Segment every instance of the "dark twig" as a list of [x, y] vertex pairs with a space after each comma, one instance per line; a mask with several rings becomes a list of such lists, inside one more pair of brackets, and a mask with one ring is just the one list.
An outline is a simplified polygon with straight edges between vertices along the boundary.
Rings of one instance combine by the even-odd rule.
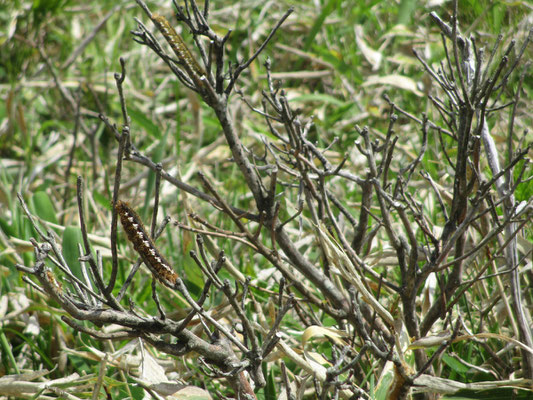
[[105, 295], [110, 295], [115, 285], [118, 268], [118, 263], [116, 239], [117, 233], [117, 213], [115, 207], [118, 201], [118, 196], [120, 187], [122, 168], [122, 160], [124, 154], [128, 155], [131, 147], [130, 138], [130, 119], [127, 112], [127, 108], [122, 86], [126, 76], [125, 60], [121, 57], [120, 62], [122, 70], [120, 75], [115, 74], [115, 79], [120, 100], [124, 124], [119, 141], [119, 145], [115, 175], [114, 187], [112, 203], [112, 212], [111, 231], [110, 235], [111, 239], [112, 268], [108, 284], [104, 291]]
[[268, 36], [261, 45], [249, 59], [243, 64], [239, 64], [232, 74], [230, 83], [228, 85], [225, 90], [226, 95], [230, 94], [238, 78], [242, 72], [250, 66], [250, 65], [258, 56], [264, 49], [284, 22], [295, 9], [291, 6], [285, 13], [278, 22], [273, 28]]

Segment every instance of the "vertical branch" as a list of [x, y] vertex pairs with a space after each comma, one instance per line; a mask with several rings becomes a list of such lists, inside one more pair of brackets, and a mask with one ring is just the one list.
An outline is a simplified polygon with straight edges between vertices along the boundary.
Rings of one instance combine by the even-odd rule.
[[[67, 166], [65, 170], [65, 188], [63, 194], [63, 200], [62, 209], [66, 210], [67, 200], [69, 196], [69, 182], [68, 182], [71, 170], [73, 163], [78, 133], [80, 127], [81, 115], [80, 111], [81, 101], [81, 84], [78, 88], [76, 98], [75, 123], [73, 130], [72, 137], [72, 146], [69, 155]], [[63, 214], [62, 223], [64, 223], [65, 219], [65, 214]]]
[[[518, 269], [518, 256], [517, 241], [515, 233], [517, 225], [515, 222], [509, 221], [505, 225], [505, 236], [509, 242], [504, 251], [507, 269], [511, 271], [510, 275], [512, 304], [512, 308], [516, 318], [520, 335], [520, 339], [529, 347], [533, 347], [533, 339], [531, 331], [523, 304], [520, 283], [520, 275]], [[500, 198], [504, 199], [503, 204], [504, 217], [509, 220], [513, 215], [515, 211], [515, 198], [513, 194], [513, 174], [514, 168], [508, 168], [503, 176], [496, 180], [496, 188]], [[501, 170], [498, 157], [498, 153], [495, 144], [488, 127], [487, 121], [485, 119], [481, 122], [483, 125], [481, 131], [481, 138], [484, 144], [485, 151], [493, 176], [501, 174]], [[520, 92], [526, 69], [524, 69], [519, 81], [515, 96], [508, 132], [506, 157], [511, 160], [513, 152], [513, 139], [512, 141], [514, 119], [516, 115], [516, 109], [520, 96]], [[533, 354], [521, 349], [524, 373], [529, 379], [533, 379]]]
[[110, 306], [118, 310], [122, 310], [122, 308], [110, 292], [106, 292], [103, 281], [103, 277], [93, 257], [88, 237], [84, 214], [83, 201], [83, 181], [81, 177], [78, 176], [77, 187], [78, 210], [80, 222], [80, 227], [84, 244], [85, 256], [88, 262], [94, 277], [97, 288], [103, 293]]
[[156, 176], [154, 196], [154, 206], [152, 216], [150, 231], [150, 235], [155, 241], [156, 235], [155, 236], [156, 231], [157, 219], [159, 204], [159, 199], [161, 182], [161, 178], [162, 164], [159, 162], [156, 166]]
[[121, 75], [115, 74], [115, 78], [120, 99], [124, 125], [119, 140], [119, 145], [117, 157], [112, 204], [111, 238], [112, 268], [108, 285], [104, 292], [108, 295], [111, 293], [115, 285], [118, 268], [117, 243], [116, 241], [117, 231], [117, 216], [116, 205], [118, 201], [118, 197], [120, 186], [122, 167], [122, 162], [125, 152], [128, 156], [131, 147], [130, 138], [130, 119], [128, 113], [122, 85], [126, 76], [125, 60], [121, 56], [120, 61], [122, 71]]

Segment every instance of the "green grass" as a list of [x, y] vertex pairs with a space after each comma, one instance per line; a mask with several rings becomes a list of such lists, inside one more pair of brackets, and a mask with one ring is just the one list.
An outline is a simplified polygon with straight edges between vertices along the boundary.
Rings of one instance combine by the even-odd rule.
[[[81, 278], [78, 248], [80, 240], [75, 192], [77, 175], [84, 177], [85, 207], [89, 232], [103, 239], [109, 238], [110, 208], [117, 145], [110, 130], [96, 117], [101, 111], [119, 126], [123, 123], [113, 73], [120, 71], [119, 57], [125, 57], [128, 72], [125, 91], [132, 128], [132, 140], [139, 150], [156, 161], [166, 161], [166, 169], [188, 175], [190, 184], [202, 187], [192, 172], [203, 171], [228, 194], [227, 201], [246, 210], [254, 207], [238, 170], [221, 141], [206, 158], [196, 159], [198, 152], [216, 142], [222, 134], [212, 111], [177, 83], [166, 80], [171, 74], [148, 49], [133, 42], [129, 31], [137, 28], [133, 18], [147, 19], [134, 2], [123, 3], [69, 68], [60, 68], [116, 2], [108, 1], [82, 3], [50, 0], [29, 2], [15, 1], [0, 5], [0, 137], [0, 298], [8, 296], [7, 313], [18, 310], [14, 295], [27, 299], [31, 308], [0, 323], [0, 376], [26, 370], [52, 369], [60, 352], [55, 336], [63, 334], [67, 348], [85, 351], [87, 346], [110, 352], [106, 345], [74, 331], [58, 318], [63, 314], [24, 281], [14, 264], [32, 265], [33, 255], [28, 239], [37, 237], [20, 208], [16, 195], [20, 191], [44, 230], [50, 229], [61, 239], [63, 255]], [[390, 86], [363, 84], [372, 77], [399, 74], [410, 78], [425, 91], [425, 73], [410, 51], [413, 47], [426, 54], [431, 63], [443, 59], [440, 37], [427, 12], [434, 11], [444, 17], [451, 13], [449, 2], [435, 8], [413, 7], [413, 2], [345, 1], [323, 0], [319, 10], [310, 2], [274, 2], [268, 10], [262, 10], [263, 3], [240, 2], [235, 13], [230, 12], [231, 1], [212, 3], [214, 25], [219, 33], [234, 29], [228, 46], [231, 59], [240, 60], [250, 55], [285, 9], [294, 4], [296, 17], [288, 21], [264, 53], [242, 77], [240, 90], [259, 107], [259, 90], [266, 89], [264, 61], [268, 55], [273, 61], [273, 72], [314, 71], [333, 66], [333, 73], [325, 79], [285, 79], [282, 86], [305, 117], [313, 115], [315, 124], [308, 137], [323, 147], [337, 137], [341, 139], [331, 150], [339, 161], [358, 138], [353, 125], [369, 125], [374, 132], [387, 133], [389, 108], [381, 95], [388, 94], [399, 106], [416, 115], [426, 111], [432, 120], [439, 117], [424, 97]], [[484, 1], [461, 1], [461, 26], [480, 35], [480, 43], [489, 48], [497, 35], [522, 35], [528, 9], [524, 2]], [[187, 253], [194, 247], [194, 236], [170, 226], [158, 243], [190, 285], [192, 293], [200, 291], [204, 279]], [[194, 211], [222, 229], [236, 230], [227, 218], [214, 215], [212, 207], [163, 183], [162, 212], [185, 223], [188, 211]], [[124, 163], [123, 184], [131, 183], [121, 195], [135, 204], [148, 227], [156, 176], [136, 164]], [[246, 144], [262, 155], [262, 144], [250, 135], [251, 131], [269, 135], [263, 118], [251, 112], [235, 95], [231, 101], [240, 134]], [[241, 245], [221, 240], [216, 242], [239, 269], [254, 280], [268, 264]], [[79, 132], [70, 176], [65, 177], [75, 124], [75, 110], [54, 84], [52, 74], [40, 56], [38, 46], [49, 56], [52, 68], [76, 104], [79, 100], [84, 123], [92, 136]], [[156, 315], [147, 272], [142, 266], [128, 295], [137, 307]], [[48, 378], [58, 378], [68, 373], [98, 374], [99, 363], [87, 354], [69, 355], [64, 371], [54, 371]], [[465, 382], [490, 378], [470, 372], [457, 359], [444, 355], [442, 376]], [[395, 129], [400, 137], [399, 145], [414, 153], [420, 148], [420, 130], [401, 118]], [[423, 166], [436, 181], [447, 171], [436, 160], [442, 159], [439, 141], [431, 136]], [[265, 367], [268, 384], [258, 394], [261, 399], [276, 398], [279, 394], [279, 364], [272, 363]], [[471, 364], [479, 365], [491, 358], [488, 353], [476, 353], [480, 348], [461, 341], [452, 350]], [[360, 25], [367, 45], [381, 53], [382, 61], [375, 71], [356, 43], [355, 25]], [[124, 281], [135, 255], [120, 232], [119, 253], [130, 258], [121, 260], [118, 287]], [[268, 294], [279, 288], [272, 280], [255, 284], [266, 291], [253, 289], [254, 296], [263, 304], [268, 301]], [[38, 337], [24, 332], [23, 318], [31, 313], [41, 319]], [[224, 391], [219, 382], [204, 382], [201, 373], [194, 373], [187, 383]], [[164, 308], [183, 308], [183, 301], [162, 290], [160, 294]], [[380, 378], [371, 362], [364, 360], [368, 389]], [[528, 200], [533, 194], [533, 182], [521, 184], [516, 193], [518, 200]], [[524, 109], [531, 109], [532, 76], [524, 79]], [[107, 370], [110, 388], [126, 384], [116, 368]], [[339, 189], [348, 194], [356, 212], [360, 192], [344, 183]], [[532, 117], [526, 113], [518, 117], [517, 133], [531, 126]], [[287, 211], [295, 212], [297, 189], [291, 189], [286, 199]], [[307, 59], [275, 47], [276, 42], [308, 53]], [[491, 331], [508, 330], [507, 321], [500, 322], [490, 316]], [[301, 330], [299, 320], [291, 315], [283, 328]], [[151, 9], [169, 13], [169, 3], [150, 2]], [[104, 269], [110, 271], [109, 245], [103, 245]], [[470, 322], [473, 327], [480, 323], [477, 310], [471, 310]], [[213, 291], [209, 305], [219, 305], [222, 299]], [[330, 355], [329, 343], [314, 349]], [[443, 221], [434, 213], [427, 217], [442, 226]], [[157, 107], [175, 105], [177, 109], [159, 112]], [[135, 398], [143, 397], [139, 388], [133, 388]], [[46, 221], [63, 226], [61, 230], [47, 225]], [[355, 161], [353, 173], [363, 175]], [[320, 259], [319, 251], [310, 252], [313, 259]], [[495, 126], [503, 122], [495, 118], [488, 121]], [[379, 240], [375, 250], [388, 246]], [[532, 239], [532, 229], [529, 225], [526, 238]], [[382, 269], [388, 277], [398, 272]], [[183, 208], [185, 197], [191, 209]], [[191, 360], [180, 360], [190, 368]], [[532, 56], [531, 44], [525, 55]], [[68, 186], [68, 198], [62, 198]], [[127, 343], [115, 343], [116, 349]]]

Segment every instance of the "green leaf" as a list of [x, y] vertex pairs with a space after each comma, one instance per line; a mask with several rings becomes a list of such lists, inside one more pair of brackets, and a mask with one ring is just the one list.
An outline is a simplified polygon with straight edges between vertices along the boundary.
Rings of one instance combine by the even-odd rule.
[[40, 191], [35, 193], [32, 197], [33, 209], [36, 215], [42, 219], [53, 223], [57, 224], [57, 219], [55, 210], [52, 202], [50, 198], [46, 192]]
[[65, 229], [63, 234], [62, 249], [62, 253], [72, 273], [77, 277], [83, 280], [81, 269], [81, 265], [79, 259], [80, 253], [79, 255], [78, 244], [84, 245], [83, 244], [81, 229], [77, 227], [70, 226]]
[[[156, 173], [151, 169], [148, 174], [148, 178], [147, 182], [146, 191], [145, 202], [143, 206], [143, 210], [142, 215], [146, 217], [148, 216], [148, 207], [152, 198], [154, 197], [154, 193], [156, 177]], [[167, 143], [168, 131], [166, 131], [162, 138], [157, 145], [154, 152], [152, 159], [154, 163], [160, 162], [163, 158], [164, 152], [167, 147]]]
[[291, 102], [300, 101], [300, 102], [307, 101], [314, 101], [322, 103], [330, 104], [341, 107], [347, 105], [347, 103], [340, 100], [330, 95], [324, 94], [307, 94], [305, 95], [298, 96], [292, 99], [291, 98]]
[[[198, 291], [199, 293], [201, 288], [205, 285], [204, 277], [201, 271], [195, 261], [189, 256], [185, 256], [182, 263], [181, 267], [186, 278], [187, 285], [190, 286], [190, 291], [193, 292]], [[192, 240], [186, 241], [184, 242], [188, 243], [183, 250], [183, 254], [189, 254], [190, 250], [195, 249], [195, 244], [194, 240], [191, 235]]]
[[[0, 326], [0, 346], [3, 350], [3, 354], [5, 354], [5, 357], [9, 362], [10, 363], [14, 373], [19, 374], [20, 374], [17, 363], [12, 351], [12, 347], [5, 334], [3, 326]], [[9, 373], [9, 369], [5, 372]]]
[[2, 218], [0, 218], [0, 230], [2, 231], [9, 236], [16, 236], [16, 229], [11, 226], [9, 220]]
[[158, 126], [141, 111], [131, 107], [127, 109], [132, 121], [132, 125], [137, 125], [145, 129], [148, 134], [153, 137], [159, 139], [161, 138], [161, 134]]
[[274, 374], [272, 370], [271, 368], [267, 376], [268, 376], [266, 388], [265, 386], [265, 399], [275, 399], [277, 398], [276, 393], [276, 387], [277, 387]]
[[398, 20], [398, 24], [409, 24], [413, 15], [415, 9], [416, 9], [417, 5], [417, 1], [411, 0], [402, 0], [400, 4], [398, 17], [397, 22]]
[[465, 365], [455, 358], [447, 354], [444, 354], [442, 358], [443, 362], [447, 364], [450, 368], [459, 374], [459, 375], [464, 376], [470, 369], [469, 367]]
[[322, 27], [327, 17], [336, 9], [339, 4], [338, 0], [329, 0], [315, 20], [315, 21], [308, 34], [303, 47], [303, 51], [308, 51], [311, 45], [314, 41], [317, 34]]
[[378, 383], [378, 385], [376, 388], [375, 395], [376, 400], [383, 400], [387, 399], [387, 396], [389, 388], [393, 382], [394, 380], [394, 372], [392, 369], [386, 373], [381, 379]]
[[522, 390], [515, 388], [500, 388], [496, 389], [479, 391], [467, 390], [462, 390], [458, 391], [456, 395], [445, 396], [440, 400], [471, 400], [475, 399], [490, 400], [505, 400], [509, 399], [520, 400], [528, 400], [532, 398], [530, 390]]
[[[533, 177], [533, 169], [529, 166], [523, 174], [522, 178], [522, 182], [517, 186], [515, 194], [517, 201], [527, 201], [533, 197], [533, 180], [529, 180]], [[524, 161], [520, 161], [514, 169], [513, 174], [515, 179], [517, 179], [522, 171], [524, 166]]]
[[93, 196], [96, 202], [104, 208], [110, 211], [111, 211], [111, 200], [106, 196], [98, 192], [93, 192]]

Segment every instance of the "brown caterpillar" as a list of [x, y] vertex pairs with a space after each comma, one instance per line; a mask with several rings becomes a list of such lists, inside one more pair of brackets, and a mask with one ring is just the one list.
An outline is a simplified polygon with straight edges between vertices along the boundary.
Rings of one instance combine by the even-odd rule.
[[54, 291], [55, 294], [59, 296], [63, 294], [62, 287], [62, 283], [58, 282], [55, 276], [51, 270], [46, 270], [45, 273], [46, 280], [47, 280], [51, 287]]
[[152, 14], [152, 20], [156, 26], [165, 38], [180, 61], [182, 61], [189, 77], [198, 85], [203, 88], [204, 82], [199, 78], [207, 75], [203, 69], [192, 55], [182, 38], [169, 23], [167, 19], [163, 16], [158, 14]]
[[120, 217], [121, 222], [129, 241], [133, 243], [134, 248], [138, 252], [146, 266], [161, 283], [170, 288], [175, 288], [175, 286], [178, 276], [169, 263], [160, 253], [147, 233], [140, 218], [134, 210], [125, 202], [119, 200], [115, 207]]

